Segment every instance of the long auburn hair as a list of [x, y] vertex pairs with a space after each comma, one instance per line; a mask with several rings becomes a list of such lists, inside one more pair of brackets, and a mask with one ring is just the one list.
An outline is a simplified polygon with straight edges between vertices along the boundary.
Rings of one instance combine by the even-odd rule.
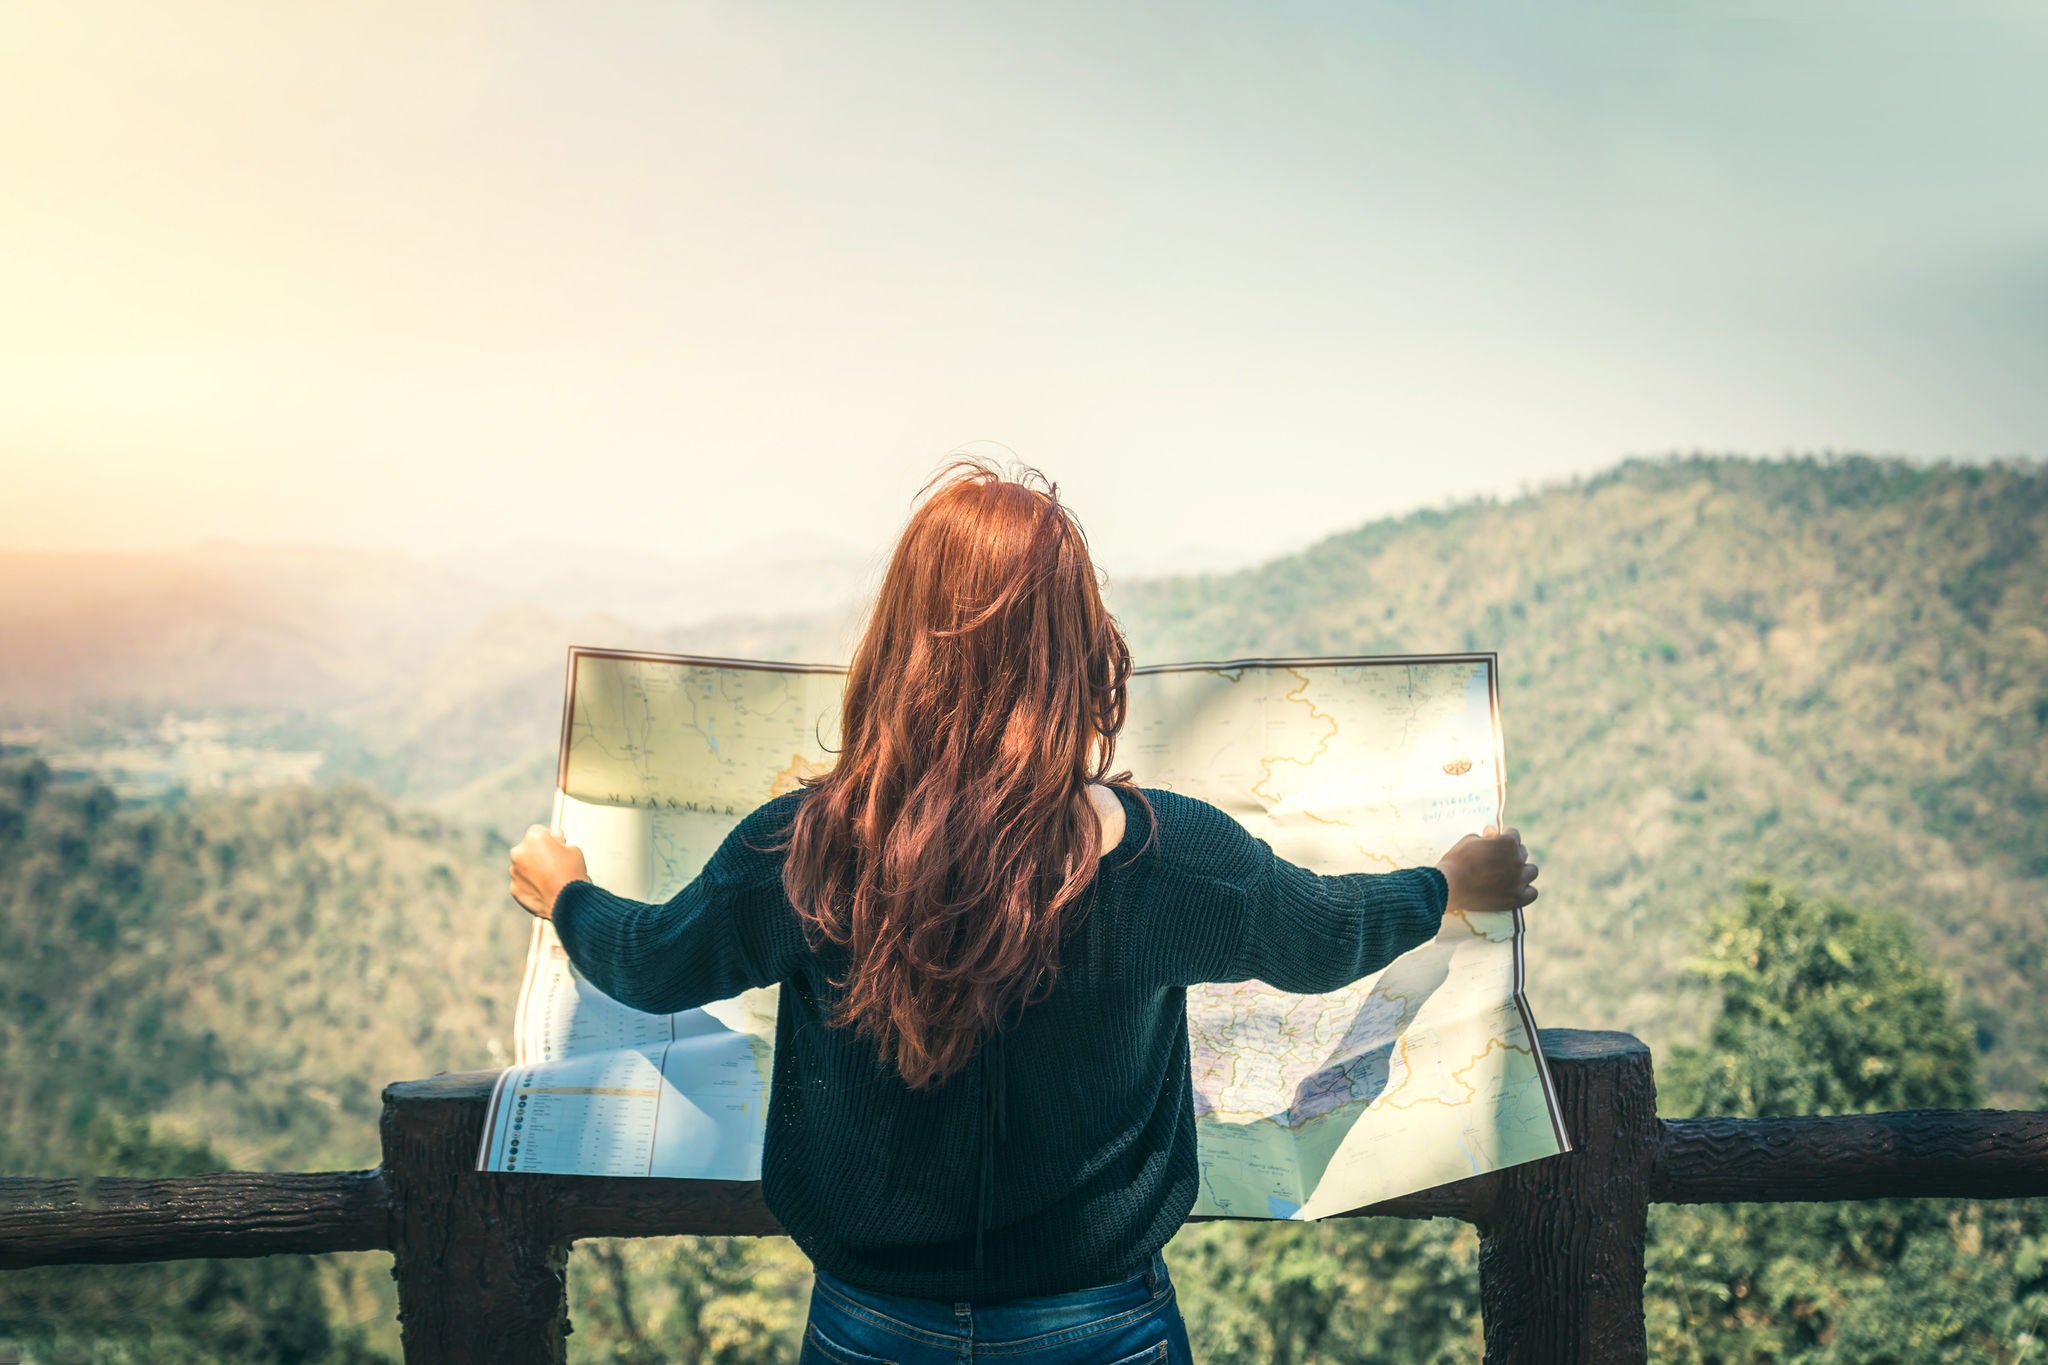
[[962, 459], [947, 466], [927, 485], [893, 553], [846, 679], [841, 754], [831, 771], [812, 779], [789, 833], [782, 881], [810, 936], [845, 947], [851, 961], [829, 1023], [856, 1028], [913, 1089], [934, 1086], [968, 1064], [979, 1038], [1052, 989], [1062, 938], [1083, 913], [1101, 854], [1101, 826], [1084, 789], [1093, 780], [1135, 791], [1128, 771], [1108, 776], [1125, 711], [1130, 650], [1102, 599], [1083, 533], [1043, 474], [1025, 469], [1012, 480], [981, 460]]

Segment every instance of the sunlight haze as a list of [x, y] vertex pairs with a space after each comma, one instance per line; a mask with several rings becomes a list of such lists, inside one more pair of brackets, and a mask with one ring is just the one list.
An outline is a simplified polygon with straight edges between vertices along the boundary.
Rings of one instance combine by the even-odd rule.
[[9, 489], [4, 548], [178, 547], [209, 538], [386, 548], [437, 559], [530, 544], [690, 560], [822, 541], [860, 555], [885, 545], [918, 486], [953, 448], [1035, 462], [1058, 479], [1113, 573], [1239, 566], [1387, 514], [1599, 470], [1632, 453], [1844, 450], [1975, 459], [2048, 448], [2048, 18], [2024, 5], [1621, 6], [1201, 5], [19, 6], [0, 22], [0, 456]]

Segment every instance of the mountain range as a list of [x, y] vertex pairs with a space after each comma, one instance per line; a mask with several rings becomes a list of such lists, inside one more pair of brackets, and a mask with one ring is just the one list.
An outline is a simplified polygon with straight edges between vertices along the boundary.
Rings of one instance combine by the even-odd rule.
[[[1857, 457], [1779, 460], [1699, 457], [1641, 461], [1511, 500], [1479, 500], [1372, 523], [1250, 570], [1111, 582], [1110, 598], [1141, 662], [1300, 654], [1497, 651], [1509, 764], [1509, 812], [1543, 865], [1544, 897], [1531, 912], [1530, 997], [1540, 1023], [1631, 1029], [1662, 1049], [1698, 1027], [1684, 956], [1695, 924], [1754, 873], [1908, 913], [1955, 982], [1996, 1103], [2031, 1103], [2048, 1064], [2048, 630], [2048, 475], [2038, 463], [1920, 464]], [[814, 559], [817, 594], [727, 591], [761, 570], [756, 555], [677, 571], [674, 599], [758, 605], [711, 618], [692, 606], [661, 620], [662, 566], [630, 561], [485, 579], [395, 554], [212, 545], [179, 555], [0, 555], [0, 723], [47, 751], [88, 753], [78, 735], [154, 724], [163, 713], [222, 717], [261, 743], [290, 742], [320, 752], [319, 782], [357, 781], [498, 841], [546, 815], [559, 724], [564, 647], [573, 643], [764, 658], [845, 659], [875, 562], [835, 549]]]

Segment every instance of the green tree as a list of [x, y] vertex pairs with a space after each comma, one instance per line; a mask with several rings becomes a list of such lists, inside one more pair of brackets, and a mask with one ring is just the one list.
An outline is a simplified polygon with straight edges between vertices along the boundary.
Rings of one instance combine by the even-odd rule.
[[1423, 1223], [1380, 1218], [1306, 1224], [1227, 1221], [1189, 1225], [1169, 1244], [1167, 1255], [1198, 1361], [1272, 1365], [1364, 1365], [1397, 1360], [1412, 1365], [1464, 1365], [1482, 1355], [1477, 1274], [1478, 1235], [1471, 1227], [1446, 1219]]
[[1798, 895], [1763, 879], [1748, 882], [1740, 903], [1711, 917], [1702, 934], [1704, 949], [1685, 964], [1698, 982], [1719, 991], [1720, 1007], [1703, 1047], [1676, 1047], [1659, 1077], [1663, 1108], [1672, 1114], [1758, 1117], [1977, 1106], [1983, 1102], [1969, 1030], [1949, 1014], [1949, 986], [1921, 957], [1906, 922], [1896, 916]]
[[571, 1361], [591, 1365], [658, 1365], [673, 1361], [694, 1361], [709, 1365], [775, 1365], [796, 1360], [807, 1307], [811, 1266], [787, 1238], [679, 1237], [660, 1239], [598, 1239], [578, 1244], [570, 1261]]
[[[0, 1274], [0, 1340], [10, 1340], [42, 1365], [311, 1365], [379, 1365], [386, 1360], [355, 1333], [332, 1328], [315, 1260], [302, 1256], [275, 1256], [243, 1260], [206, 1260], [137, 1265], [49, 1267]], [[95, 1169], [132, 1175], [177, 1176], [222, 1168], [211, 1149], [155, 1134], [146, 1120], [102, 1110], [87, 1121], [84, 1154]]]
[[[1762, 1360], [1837, 1365], [1953, 1361], [2017, 1361], [2029, 1357], [2048, 1317], [2047, 1241], [2036, 1204], [1887, 1199], [1863, 1203], [1767, 1204], [1653, 1209], [1647, 1304], [1653, 1358], [1704, 1365]], [[1739, 903], [1710, 917], [1700, 953], [1687, 964], [1696, 981], [1719, 991], [1720, 1010], [1701, 1046], [1675, 1049], [1660, 1079], [1662, 1109], [1674, 1116], [1755, 1117], [1974, 1106], [1982, 1097], [1968, 1029], [1950, 1015], [1946, 983], [1921, 959], [1907, 924], [1897, 916], [1807, 897], [1765, 881], [1752, 881]]]

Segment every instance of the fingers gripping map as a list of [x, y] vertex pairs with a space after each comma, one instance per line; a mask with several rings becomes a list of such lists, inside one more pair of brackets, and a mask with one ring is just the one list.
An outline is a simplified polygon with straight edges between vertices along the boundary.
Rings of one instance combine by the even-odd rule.
[[[1196, 986], [1187, 998], [1201, 1181], [1196, 1213], [1309, 1220], [1570, 1149], [1523, 992], [1523, 916], [1512, 911], [1446, 915], [1440, 933], [1377, 973], [1327, 996], [1296, 996], [1256, 982]], [[1142, 668], [1131, 680], [1129, 718], [1117, 752], [1141, 785], [1169, 788], [1220, 806], [1286, 859], [1322, 873], [1379, 872], [1432, 863], [1458, 838], [1502, 818], [1505, 772], [1492, 655], [1257, 661]], [[742, 816], [830, 763], [843, 675], [836, 669], [572, 649], [557, 786], [558, 829], [584, 850], [593, 880], [616, 894], [658, 903], [680, 891]], [[548, 924], [537, 920], [516, 1024], [516, 1062], [497, 1083], [479, 1163], [487, 1170], [740, 1179], [759, 1178], [777, 1000], [773, 988], [671, 1016], [640, 1015], [608, 999], [577, 975]]]

